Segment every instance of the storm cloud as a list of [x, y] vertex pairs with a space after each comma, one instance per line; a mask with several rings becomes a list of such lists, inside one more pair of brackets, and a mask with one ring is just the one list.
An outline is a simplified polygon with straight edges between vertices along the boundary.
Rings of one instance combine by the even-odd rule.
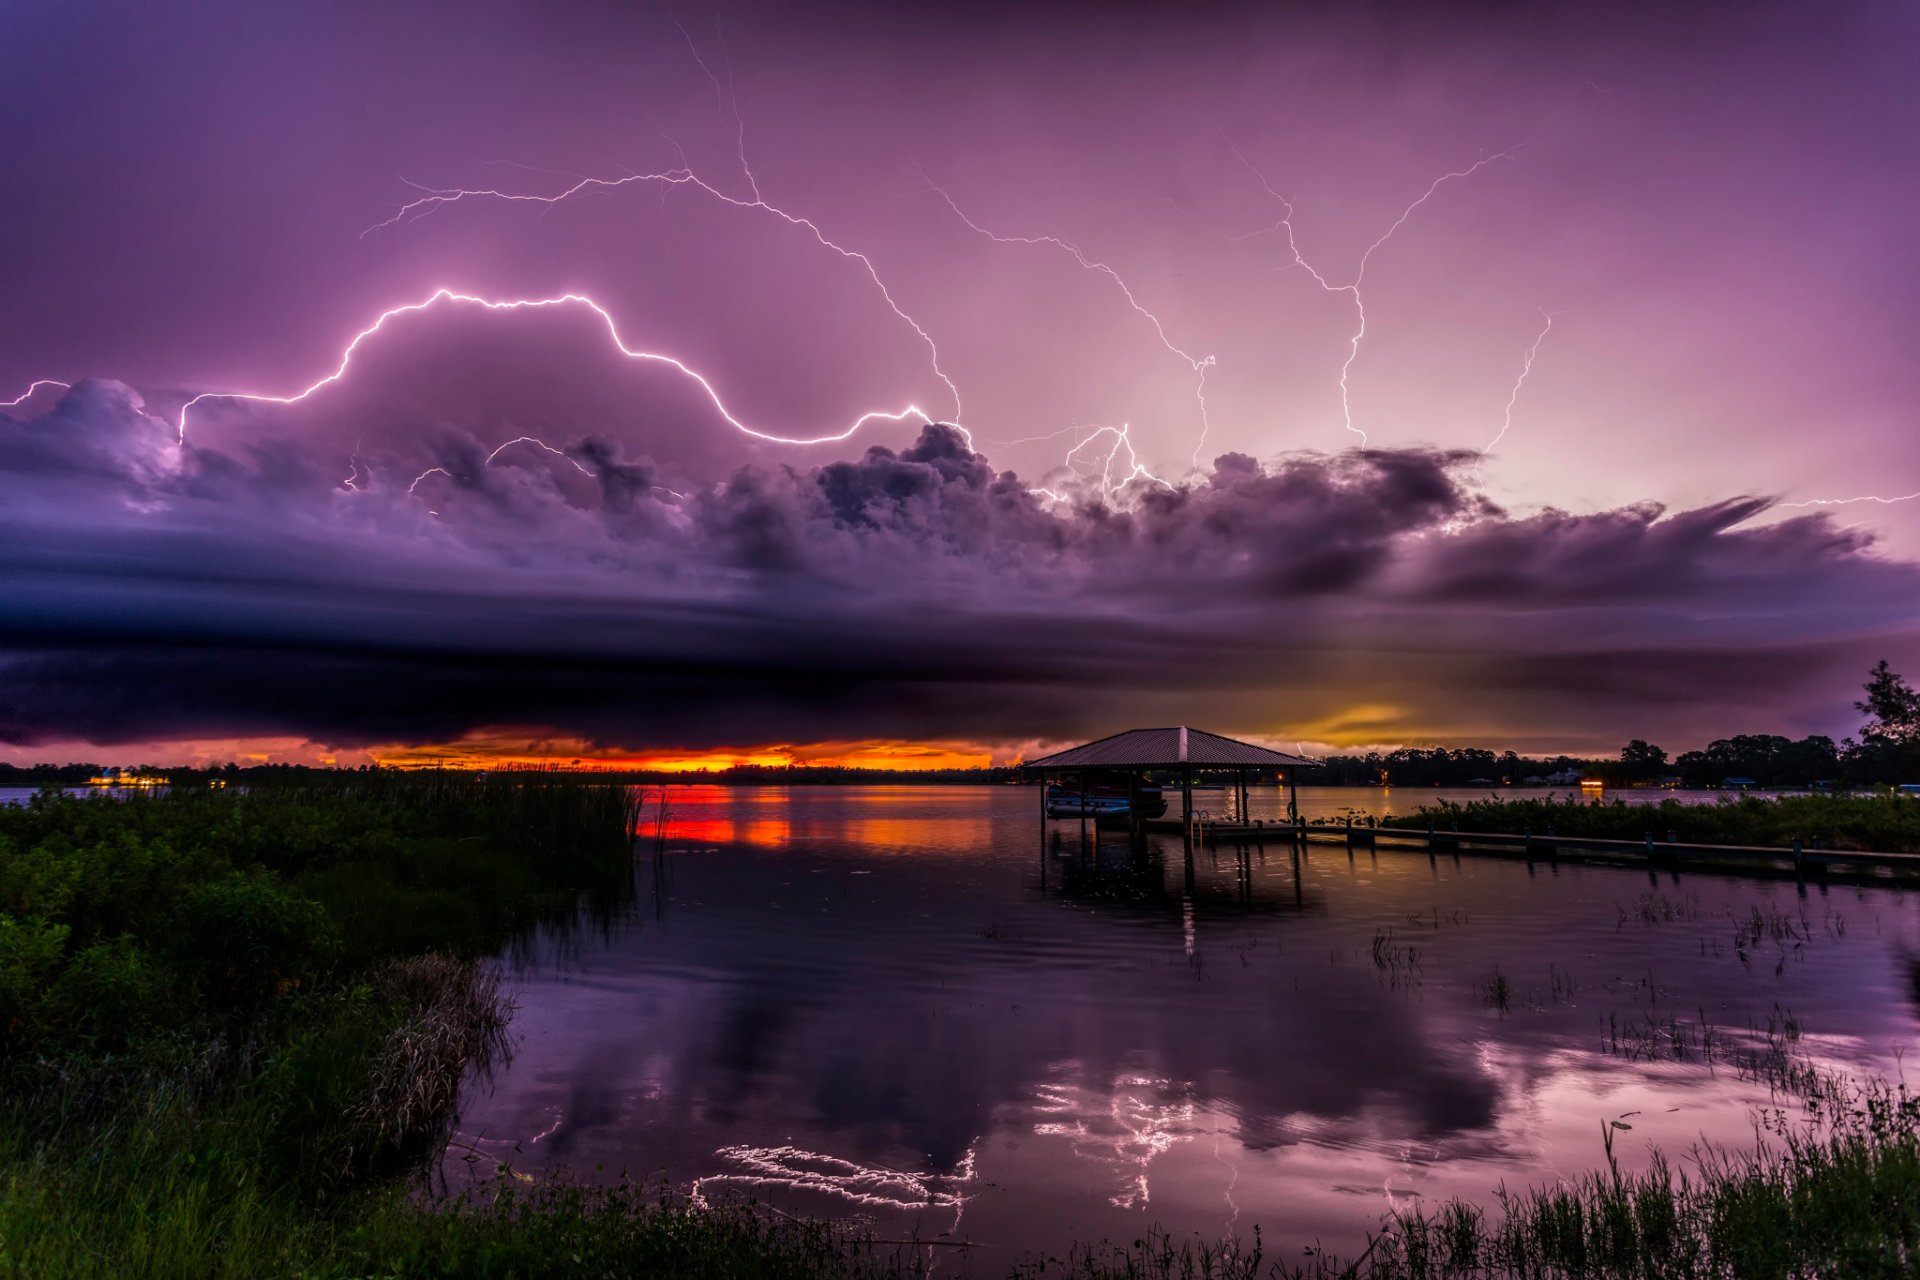
[[1228, 452], [1192, 482], [1043, 491], [974, 450], [956, 428], [926, 424], [915, 443], [807, 467], [752, 462], [706, 484], [669, 483], [655, 463], [597, 435], [490, 449], [452, 426], [344, 457], [288, 437], [219, 448], [185, 442], [126, 385], [92, 380], [31, 420], [0, 422], [0, 739], [12, 744], [294, 735], [336, 747], [451, 741], [483, 731], [554, 735], [610, 750], [884, 738], [995, 743], [1053, 741], [1111, 729], [1116, 705], [1134, 722], [1187, 721], [1259, 736], [1388, 740], [1463, 725], [1489, 735], [1523, 721], [1533, 740], [1655, 732], [1686, 739], [1722, 730], [1731, 699], [1786, 729], [1845, 702], [1849, 665], [1883, 649], [1912, 650], [1920, 572], [1820, 513], [1767, 522], [1767, 500], [1740, 497], [1695, 510], [1507, 513], [1473, 487], [1471, 452], [1402, 449], [1255, 458]]

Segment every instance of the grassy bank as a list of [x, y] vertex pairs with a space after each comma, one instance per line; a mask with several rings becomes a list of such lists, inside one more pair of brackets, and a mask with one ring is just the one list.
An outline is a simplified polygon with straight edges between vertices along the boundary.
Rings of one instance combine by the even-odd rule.
[[1887, 852], [1920, 852], [1920, 799], [1895, 795], [1812, 794], [1772, 798], [1726, 796], [1719, 803], [1694, 805], [1668, 800], [1655, 805], [1631, 805], [1619, 800], [1492, 799], [1422, 806], [1416, 814], [1384, 819], [1384, 826], [1424, 829], [1431, 821], [1438, 829], [1519, 834], [1524, 832], [1638, 840], [1651, 832], [1658, 841], [1672, 836], [1682, 842], [1788, 847], [1798, 837], [1810, 847]]

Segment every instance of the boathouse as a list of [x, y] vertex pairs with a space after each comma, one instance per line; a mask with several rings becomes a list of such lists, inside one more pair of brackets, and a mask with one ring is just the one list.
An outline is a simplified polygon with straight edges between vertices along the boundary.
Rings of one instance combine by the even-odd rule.
[[1022, 768], [1041, 783], [1043, 822], [1046, 811], [1046, 784], [1056, 782], [1069, 789], [1078, 788], [1083, 794], [1104, 780], [1124, 780], [1129, 797], [1136, 795], [1145, 774], [1160, 772], [1178, 780], [1183, 798], [1182, 825], [1190, 823], [1194, 812], [1192, 796], [1195, 775], [1230, 778], [1236, 802], [1236, 812], [1243, 821], [1247, 812], [1248, 778], [1272, 773], [1283, 777], [1288, 787], [1288, 821], [1297, 819], [1297, 770], [1320, 767], [1314, 760], [1182, 725], [1173, 727], [1132, 729], [1026, 762]]

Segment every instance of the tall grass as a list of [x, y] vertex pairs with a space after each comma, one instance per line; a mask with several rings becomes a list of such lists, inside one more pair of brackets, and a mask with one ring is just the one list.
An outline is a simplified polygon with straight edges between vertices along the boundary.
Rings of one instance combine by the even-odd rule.
[[443, 1145], [464, 1076], [503, 1057], [511, 1006], [482, 958], [532, 928], [620, 910], [632, 893], [632, 841], [639, 800], [629, 789], [562, 778], [355, 774], [317, 785], [112, 798], [43, 794], [24, 807], [0, 808], [0, 1275], [291, 1275], [332, 1254], [342, 1226]]
[[1877, 795], [1823, 794], [1773, 797], [1725, 797], [1715, 804], [1687, 804], [1668, 799], [1656, 805], [1630, 805], [1620, 800], [1491, 799], [1423, 806], [1414, 814], [1383, 819], [1385, 826], [1422, 829], [1431, 823], [1438, 828], [1493, 833], [1548, 835], [1638, 840], [1651, 833], [1657, 842], [1673, 837], [1680, 842], [1785, 847], [1798, 837], [1810, 847], [1881, 852], [1920, 852], [1920, 801], [1890, 793]]

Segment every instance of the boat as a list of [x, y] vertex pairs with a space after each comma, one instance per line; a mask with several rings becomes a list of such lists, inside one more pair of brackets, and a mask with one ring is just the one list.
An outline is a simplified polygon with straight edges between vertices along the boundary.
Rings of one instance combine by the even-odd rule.
[[1161, 788], [1156, 786], [1135, 787], [1131, 801], [1125, 787], [1109, 784], [1104, 784], [1085, 789], [1057, 784], [1048, 785], [1045, 797], [1045, 813], [1051, 818], [1125, 819], [1130, 817], [1153, 818], [1165, 815], [1167, 802]]

